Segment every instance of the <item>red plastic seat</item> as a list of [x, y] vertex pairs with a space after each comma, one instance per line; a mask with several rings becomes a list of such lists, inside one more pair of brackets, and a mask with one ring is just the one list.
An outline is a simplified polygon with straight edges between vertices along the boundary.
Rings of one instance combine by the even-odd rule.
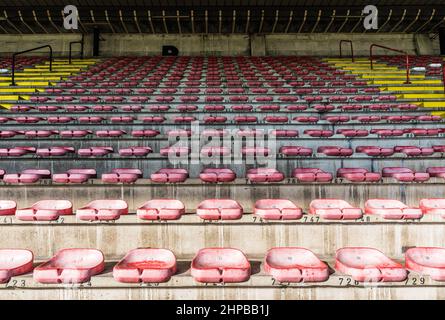
[[30, 131], [25, 131], [25, 137], [30, 138], [44, 138], [59, 134], [59, 132], [55, 130], [28, 130]]
[[6, 148], [0, 148], [0, 157], [19, 157], [28, 154], [36, 152], [36, 149], [33, 147], [15, 147], [10, 149]]
[[73, 212], [73, 206], [71, 202], [67, 200], [43, 200], [35, 203], [30, 207], [27, 208], [17, 209], [15, 215], [17, 219], [25, 221], [46, 221], [57, 220], [60, 215], [71, 215]]
[[323, 262], [311, 251], [307, 249], [298, 247], [276, 247], [268, 250], [264, 262], [264, 270], [275, 280], [279, 282], [321, 282], [326, 281], [329, 277], [329, 267]]
[[364, 153], [372, 157], [386, 157], [390, 156], [394, 154], [394, 149], [392, 148], [385, 148], [374, 146], [357, 146], [356, 151], [358, 153]]
[[288, 156], [311, 156], [313, 152], [314, 151], [310, 148], [303, 147], [297, 146], [283, 146], [279, 148], [279, 153]]
[[328, 156], [347, 157], [352, 155], [353, 154], [353, 150], [350, 148], [345, 148], [333, 146], [321, 146], [317, 148], [317, 153], [322, 153]]
[[177, 269], [175, 255], [170, 250], [153, 248], [141, 248], [129, 251], [122, 260], [121, 260], [113, 267], [113, 276], [116, 281], [126, 283], [160, 283], [170, 281], [171, 276], [175, 274]]
[[421, 199], [419, 205], [420, 209], [421, 209], [423, 214], [432, 214], [441, 215], [442, 218], [445, 218], [445, 199], [443, 198], [431, 198], [427, 199]]
[[95, 200], [89, 203], [85, 206], [77, 209], [76, 214], [77, 218], [81, 220], [93, 221], [96, 220], [115, 220], [119, 219], [121, 215], [125, 215], [128, 214], [128, 206], [126, 202], [122, 200], [108, 200]]
[[395, 148], [394, 146], [394, 151], [398, 153], [403, 153], [407, 156], [415, 157], [416, 156], [429, 156], [433, 154], [435, 149], [427, 147], [406, 146], [396, 146]]
[[152, 148], [150, 147], [140, 146], [137, 146], [133, 147], [123, 148], [119, 149], [119, 155], [122, 156], [137, 156], [141, 157], [146, 156], [150, 153], [152, 153]]
[[206, 248], [200, 250], [193, 259], [191, 265], [191, 275], [196, 281], [204, 283], [230, 283], [247, 281], [250, 277], [251, 271], [251, 267], [249, 262], [244, 254], [240, 250], [231, 248]]
[[122, 130], [99, 130], [97, 131], [96, 132], [96, 136], [99, 137], [120, 137], [125, 134], [126, 134], [126, 132]]
[[391, 177], [401, 182], [424, 182], [429, 180], [430, 176], [428, 173], [419, 172], [415, 172], [412, 170], [408, 168], [402, 167], [386, 167], [382, 169], [382, 177]]
[[324, 171], [318, 168], [295, 168], [292, 173], [292, 177], [294, 178], [299, 182], [331, 182], [333, 178], [332, 174]]
[[[371, 115], [373, 116], [355, 116], [351, 118], [354, 120], [356, 120], [363, 123], [378, 122], [382, 121], [380, 116]], [[383, 130], [382, 128], [381, 130]]]
[[73, 117], [65, 116], [51, 116], [53, 117], [48, 117], [47, 120], [48, 123], [68, 123], [74, 121], [74, 119]]
[[17, 205], [15, 201], [9, 200], [0, 200], [0, 216], [10, 215], [14, 215], [16, 211]]
[[337, 171], [337, 178], [339, 178], [347, 180], [351, 182], [377, 182], [381, 180], [381, 175], [380, 173], [370, 172], [366, 169], [364, 168], [339, 168]]
[[236, 178], [236, 174], [231, 169], [221, 168], [205, 168], [200, 174], [199, 176], [202, 181], [211, 183], [224, 182], [231, 182], [235, 180]]
[[242, 155], [247, 156], [267, 156], [269, 155], [271, 151], [270, 148], [264, 147], [243, 147], [241, 151]]
[[17, 276], [25, 274], [31, 272], [33, 269], [33, 254], [31, 251], [22, 249], [0, 249], [0, 284], [4, 284], [9, 282], [11, 278]]
[[331, 137], [334, 135], [334, 131], [330, 130], [324, 130], [312, 129], [308, 129], [304, 131], [304, 134], [306, 134], [312, 137], [318, 137], [316, 138], [327, 137]]
[[180, 201], [175, 199], [152, 199], [141, 206], [137, 210], [137, 215], [139, 219], [146, 220], [176, 220], [180, 218], [185, 212], [185, 208], [184, 204]]
[[297, 206], [289, 200], [285, 199], [262, 199], [255, 202], [254, 214], [261, 218], [265, 220], [291, 220], [300, 219], [302, 216], [302, 209]]
[[287, 138], [298, 137], [299, 135], [299, 134], [298, 130], [277, 130], [275, 129], [271, 131], [270, 130], [270, 134], [275, 136], [278, 137], [289, 137]]
[[317, 123], [319, 120], [319, 118], [315, 116], [300, 116], [293, 118], [293, 120], [302, 123]]
[[430, 176], [431, 177], [445, 178], [445, 167], [429, 167], [428, 169], [427, 167], [427, 172]]
[[140, 169], [118, 168], [114, 168], [116, 169], [112, 169], [111, 173], [107, 173], [103, 174], [101, 178], [103, 182], [108, 183], [133, 183], [143, 176], [142, 172]]
[[336, 250], [336, 254], [335, 269], [344, 274], [350, 275], [355, 280], [361, 282], [397, 282], [405, 280], [407, 276], [407, 272], [402, 265], [392, 260], [386, 256], [380, 251], [374, 248], [356, 247], [347, 247]]
[[418, 208], [409, 207], [403, 203], [397, 200], [389, 199], [368, 199], [365, 204], [365, 213], [368, 214], [380, 215], [385, 219], [420, 219], [423, 215], [422, 210]]
[[60, 131], [59, 135], [64, 138], [79, 138], [84, 137], [90, 134], [92, 134], [92, 131], [88, 130], [68, 130], [64, 131]]
[[46, 284], [71, 283], [81, 283], [89, 281], [91, 277], [102, 272], [105, 266], [103, 253], [101, 251], [94, 249], [87, 249], [73, 248], [71, 249], [63, 249], [59, 251], [49, 260], [40, 265], [34, 269], [33, 277], [35, 281]]
[[155, 137], [161, 133], [157, 130], [145, 129], [147, 130], [135, 130], [131, 132], [131, 135], [134, 137]]
[[35, 183], [43, 179], [49, 178], [51, 175], [50, 171], [45, 169], [25, 169], [27, 170], [23, 170], [21, 173], [15, 174], [5, 174], [2, 180], [6, 183], [22, 183], [26, 184], [31, 183]]
[[310, 202], [309, 209], [309, 213], [318, 215], [324, 219], [329, 220], [347, 220], [358, 219], [362, 217], [363, 213], [362, 209], [354, 207], [347, 202], [343, 200], [339, 199], [317, 199]]
[[369, 135], [369, 134], [368, 130], [354, 129], [338, 129], [336, 133], [344, 136], [349, 138], [350, 137], [365, 137]]
[[106, 119], [100, 116], [82, 116], [78, 118], [78, 122], [81, 123], [99, 123], [105, 120]]
[[445, 281], [445, 248], [433, 247], [417, 247], [413, 248], [409, 248], [405, 253], [405, 265], [407, 269], [423, 276], [429, 276], [432, 280], [439, 281]]
[[275, 169], [271, 168], [257, 168], [253, 169], [249, 169], [246, 176], [249, 181], [253, 183], [270, 182], [279, 182], [283, 180], [284, 180], [284, 174]]
[[201, 202], [198, 206], [196, 210], [197, 215], [201, 218], [205, 220], [233, 220], [240, 219], [243, 213], [243, 209], [237, 201], [229, 199], [208, 199]]
[[348, 116], [324, 116], [323, 115], [322, 120], [325, 120], [331, 123], [344, 123], [349, 121], [350, 119], [350, 117]]
[[79, 148], [77, 152], [79, 156], [92, 156], [94, 157], [105, 156], [109, 154], [114, 152], [113, 148], [111, 147], [89, 147], [91, 148], [80, 149]]
[[53, 174], [52, 179], [53, 182], [58, 183], [84, 183], [88, 181], [88, 180], [92, 178], [96, 178], [96, 170], [94, 169], [70, 169], [65, 173], [57, 174]]
[[74, 153], [75, 151], [76, 150], [72, 147], [60, 146], [56, 146], [54, 147], [44, 148], [40, 148], [36, 150], [36, 155], [43, 157], [58, 156], [63, 156], [70, 153]]
[[163, 168], [152, 174], [151, 175], [151, 179], [153, 182], [160, 183], [175, 183], [184, 182], [188, 177], [188, 173], [186, 169], [185, 169]]

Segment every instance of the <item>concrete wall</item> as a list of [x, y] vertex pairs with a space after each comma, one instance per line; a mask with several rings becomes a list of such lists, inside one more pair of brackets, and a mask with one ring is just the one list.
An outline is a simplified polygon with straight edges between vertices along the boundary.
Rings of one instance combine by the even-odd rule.
[[[339, 40], [344, 39], [354, 40], [354, 51], [357, 56], [368, 56], [370, 44], [376, 43], [405, 50], [412, 54], [439, 54], [437, 40], [433, 43], [427, 35], [401, 34], [347, 34], [278, 34], [252, 35], [236, 34], [232, 35], [206, 34], [160, 35], [144, 34], [102, 34], [101, 48], [100, 52], [102, 56], [133, 55], [157, 55], [161, 54], [162, 45], [175, 45], [179, 50], [181, 55], [252, 55], [256, 56], [273, 55], [303, 55], [326, 56], [337, 56], [339, 51]], [[40, 34], [38, 35], [0, 35], [0, 55], [6, 55], [18, 51], [46, 44], [52, 45], [56, 55], [67, 55], [70, 41], [80, 40], [79, 34]], [[92, 37], [87, 35], [85, 49], [86, 56], [92, 55]], [[349, 54], [349, 50], [345, 44], [345, 53]], [[385, 53], [385, 51], [378, 51], [378, 53]]]

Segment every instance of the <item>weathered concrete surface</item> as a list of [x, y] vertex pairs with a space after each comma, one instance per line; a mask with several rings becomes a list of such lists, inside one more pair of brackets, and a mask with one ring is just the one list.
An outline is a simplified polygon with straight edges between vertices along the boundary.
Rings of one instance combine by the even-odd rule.
[[[412, 34], [393, 34], [377, 33], [355, 34], [275, 34], [255, 35], [233, 34], [228, 35], [210, 34], [161, 34], [157, 35], [147, 34], [110, 34], [101, 34], [103, 40], [100, 44], [100, 55], [105, 56], [128, 55], [160, 55], [162, 45], [174, 45], [179, 49], [180, 55], [214, 55], [218, 56], [231, 55], [301, 55], [324, 56], [338, 56], [339, 52], [338, 46], [341, 39], [349, 39], [354, 41], [354, 51], [357, 56], [369, 56], [369, 44], [376, 43], [392, 47], [396, 44], [397, 48], [407, 51], [412, 54], [439, 54], [437, 40], [431, 40], [426, 36], [416, 36]], [[69, 48], [68, 42], [81, 39], [79, 34], [39, 34], [37, 35], [0, 35], [0, 55], [4, 55], [45, 44], [53, 45], [55, 54], [67, 56]], [[92, 54], [92, 36], [87, 36], [85, 44], [85, 54], [88, 56]], [[390, 52], [378, 51], [379, 54], [393, 54]], [[345, 54], [349, 54], [349, 49], [345, 46]]]

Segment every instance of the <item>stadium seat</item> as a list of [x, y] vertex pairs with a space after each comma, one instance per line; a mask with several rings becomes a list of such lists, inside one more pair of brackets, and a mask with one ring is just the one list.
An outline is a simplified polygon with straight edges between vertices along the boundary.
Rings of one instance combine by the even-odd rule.
[[262, 219], [267, 220], [291, 220], [300, 219], [302, 216], [302, 209], [289, 200], [283, 199], [263, 199], [256, 201], [254, 208], [254, 214]]
[[33, 254], [31, 251], [22, 249], [0, 249], [0, 284], [5, 284], [9, 282], [12, 277], [19, 276], [31, 272], [33, 269]]
[[201, 218], [205, 220], [233, 220], [240, 219], [243, 213], [243, 209], [237, 201], [229, 199], [208, 199], [201, 202], [198, 206], [196, 210], [197, 215]]
[[390, 156], [394, 154], [394, 149], [392, 148], [384, 148], [376, 146], [357, 146], [356, 148], [356, 152], [359, 153], [364, 153], [369, 156], [374, 157], [386, 157]]
[[131, 147], [123, 148], [119, 149], [119, 155], [122, 156], [131, 156], [144, 157], [153, 152], [151, 147], [139, 146], [134, 146], [136, 147]]
[[317, 200], [312, 200], [309, 206], [309, 213], [318, 215], [324, 219], [329, 220], [349, 220], [358, 219], [362, 217], [363, 213], [362, 209], [354, 207], [347, 202], [343, 200], [339, 199], [315, 199]]
[[60, 283], [69, 284], [88, 282], [92, 276], [100, 273], [104, 270], [105, 266], [103, 253], [101, 251], [94, 249], [87, 249], [74, 248], [70, 249], [63, 249], [59, 251], [49, 260], [41, 264], [34, 269], [33, 277], [35, 281], [47, 284], [56, 284]]
[[337, 178], [343, 179], [347, 180], [351, 182], [377, 182], [381, 180], [381, 175], [380, 173], [370, 172], [366, 169], [364, 168], [339, 168], [337, 171]]
[[35, 153], [36, 152], [36, 148], [32, 147], [16, 147], [12, 148], [0, 148], [0, 157], [18, 157], [23, 156], [29, 154]]
[[51, 175], [50, 171], [45, 169], [26, 169], [17, 174], [5, 174], [3, 178], [4, 183], [9, 183], [14, 184], [21, 183], [26, 184], [39, 182], [41, 178], [42, 179], [46, 179], [50, 177]]
[[113, 148], [111, 147], [102, 147], [96, 146], [98, 147], [93, 147], [82, 149], [78, 149], [78, 151], [77, 152], [79, 156], [96, 157], [102, 157], [114, 152]]
[[402, 265], [390, 259], [377, 249], [361, 247], [347, 247], [336, 250], [335, 269], [344, 274], [352, 276], [353, 279], [360, 282], [399, 282], [405, 280], [407, 276], [407, 272]]
[[405, 253], [405, 265], [408, 270], [421, 275], [422, 276], [429, 276], [432, 280], [437, 281], [445, 281], [445, 248], [435, 247], [416, 247], [414, 248], [409, 248]]
[[249, 262], [244, 254], [240, 250], [231, 248], [206, 248], [200, 250], [193, 259], [191, 265], [191, 275], [196, 281], [204, 283], [231, 283], [247, 281], [250, 277], [251, 271], [251, 267]]
[[353, 154], [353, 150], [350, 148], [345, 148], [333, 146], [321, 146], [317, 148], [317, 153], [322, 153], [326, 155], [327, 156], [346, 157], [348, 157], [352, 155]]
[[395, 146], [393, 150], [397, 153], [402, 153], [409, 157], [429, 156], [433, 154], [434, 153], [434, 149], [429, 147], [425, 147], [407, 146]]
[[0, 216], [10, 215], [14, 215], [16, 211], [17, 205], [15, 201], [9, 200], [0, 200]]
[[297, 146], [283, 146], [279, 148], [279, 153], [286, 156], [312, 156], [313, 150], [310, 148], [303, 147]]
[[164, 168], [163, 168], [152, 174], [151, 175], [150, 179], [154, 182], [159, 183], [175, 183], [184, 182], [188, 177], [188, 173], [186, 169]]
[[296, 179], [298, 183], [299, 182], [331, 182], [333, 178], [332, 174], [324, 171], [318, 168], [295, 168], [292, 173], [292, 177]]
[[136, 213], [138, 217], [143, 220], [175, 220], [180, 218], [185, 212], [185, 208], [184, 204], [180, 201], [175, 199], [153, 199], [148, 201], [138, 208]]
[[431, 198], [427, 199], [421, 199], [419, 205], [420, 209], [421, 209], [423, 214], [434, 214], [439, 215], [443, 218], [445, 218], [445, 199], [443, 198]]
[[81, 220], [91, 221], [98, 220], [115, 220], [119, 219], [121, 215], [128, 214], [128, 206], [126, 202], [122, 200], [94, 200], [89, 203], [85, 206], [77, 209], [76, 214], [77, 218]]
[[206, 168], [200, 173], [199, 177], [202, 181], [210, 183], [225, 182], [231, 182], [235, 180], [236, 179], [236, 175], [234, 171], [230, 169], [222, 168]]
[[412, 170], [408, 168], [402, 167], [386, 167], [382, 169], [382, 177], [391, 177], [401, 182], [424, 182], [429, 180], [430, 176], [428, 173], [419, 172], [415, 172]]
[[54, 174], [52, 176], [52, 181], [56, 183], [84, 183], [88, 181], [88, 180], [92, 178], [96, 178], [97, 174], [95, 169], [69, 169], [66, 173]]
[[310, 129], [304, 131], [304, 134], [306, 134], [312, 137], [322, 138], [331, 137], [334, 135], [334, 131], [330, 130], [329, 130]]
[[423, 215], [422, 210], [419, 208], [409, 207], [403, 203], [397, 200], [389, 199], [368, 199], [365, 203], [365, 214], [379, 215], [385, 219], [420, 219]]
[[121, 260], [113, 267], [113, 277], [116, 281], [126, 283], [160, 283], [170, 281], [171, 276], [175, 274], [177, 269], [176, 264], [176, 257], [170, 250], [153, 248], [140, 248], [129, 251], [122, 260]]
[[60, 215], [71, 215], [73, 212], [73, 206], [71, 202], [67, 200], [42, 200], [35, 203], [30, 207], [26, 208], [17, 209], [15, 213], [16, 218], [20, 220], [27, 221], [46, 221], [57, 220]]
[[59, 156], [63, 156], [75, 152], [75, 150], [73, 147], [63, 146], [53, 146], [55, 147], [44, 148], [40, 148], [36, 150], [36, 155], [42, 157]]
[[112, 169], [110, 173], [106, 173], [102, 174], [101, 180], [106, 183], [132, 183], [136, 182], [139, 178], [142, 178], [143, 174], [141, 170], [140, 169], [122, 168], [114, 168], [116, 169]]
[[286, 282], [321, 282], [326, 281], [329, 277], [329, 267], [323, 262], [311, 251], [305, 248], [293, 247], [276, 247], [269, 250], [268, 251], [264, 260], [264, 271], [271, 276], [275, 281], [288, 283]]
[[271, 168], [257, 168], [253, 169], [249, 169], [246, 176], [248, 180], [252, 183], [274, 182], [279, 182], [283, 180], [284, 180], [284, 174], [275, 169]]

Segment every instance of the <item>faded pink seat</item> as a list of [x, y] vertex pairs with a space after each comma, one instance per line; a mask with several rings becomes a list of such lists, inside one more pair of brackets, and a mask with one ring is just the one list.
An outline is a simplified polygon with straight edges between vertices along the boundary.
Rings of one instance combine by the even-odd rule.
[[133, 123], [136, 118], [132, 116], [113, 116], [108, 119], [112, 122], [110, 123]]
[[255, 202], [254, 214], [259, 217], [265, 220], [291, 220], [300, 219], [302, 216], [302, 209], [294, 204], [292, 201], [285, 199], [262, 199]]
[[74, 121], [74, 119], [73, 117], [65, 116], [50, 116], [52, 117], [48, 117], [47, 120], [48, 123], [68, 123]]
[[70, 169], [65, 173], [57, 174], [53, 174], [52, 179], [53, 182], [58, 183], [84, 183], [88, 181], [89, 179], [96, 178], [97, 174], [95, 169]]
[[191, 275], [196, 281], [204, 283], [230, 283], [247, 281], [250, 277], [251, 271], [251, 266], [244, 253], [237, 249], [229, 248], [206, 248], [198, 251], [191, 263]]
[[132, 136], [135, 137], [155, 137], [161, 133], [157, 130], [145, 129], [147, 130], [133, 130], [131, 133]]
[[283, 146], [279, 148], [279, 153], [288, 156], [311, 156], [313, 152], [314, 151], [310, 148], [303, 147], [299, 146]]
[[298, 137], [299, 133], [298, 130], [272, 130], [270, 133], [275, 136], [278, 137]]
[[174, 138], [175, 137], [190, 137], [192, 135], [192, 131], [187, 129], [188, 130], [181, 129], [177, 129], [179, 130], [171, 130], [167, 132], [168, 137]]
[[43, 169], [26, 169], [22, 171], [20, 172], [22, 173], [14, 174], [5, 174], [2, 180], [6, 183], [35, 183], [42, 179], [50, 178], [51, 174], [49, 170]]
[[152, 153], [152, 148], [150, 147], [140, 146], [137, 146], [133, 147], [123, 148], [119, 149], [119, 155], [122, 156], [138, 156], [143, 157], [141, 156], [146, 156], [150, 153]]
[[427, 172], [430, 176], [431, 177], [445, 178], [445, 167], [429, 167], [428, 169], [427, 167]]
[[33, 254], [31, 251], [23, 249], [0, 249], [0, 284], [4, 284], [9, 282], [12, 277], [19, 276], [31, 272], [33, 269]]
[[296, 179], [299, 182], [331, 182], [333, 178], [332, 174], [328, 172], [326, 172], [318, 168], [295, 168], [292, 173], [292, 177]]
[[3, 130], [1, 131], [0, 132], [0, 138], [11, 138], [16, 136], [17, 135], [24, 135], [24, 131], [5, 130]]
[[126, 202], [122, 200], [110, 200], [95, 200], [89, 203], [85, 206], [80, 208], [76, 210], [76, 216], [81, 220], [86, 220], [90, 221], [99, 220], [115, 220], [119, 219], [121, 215], [125, 215], [128, 214], [128, 206]]
[[223, 168], [205, 168], [199, 175], [200, 179], [205, 182], [213, 183], [222, 182], [231, 182], [235, 180], [236, 178], [236, 174], [231, 169]]
[[15, 201], [9, 200], [0, 200], [0, 216], [10, 215], [14, 215], [16, 211], [17, 205]]
[[188, 173], [186, 169], [164, 168], [162, 168], [156, 172], [151, 174], [151, 177], [150, 177], [153, 182], [162, 183], [175, 183], [184, 182], [188, 177]]
[[227, 147], [223, 146], [222, 147], [210, 146], [205, 146], [201, 149], [200, 154], [202, 155], [209, 156], [207, 157], [216, 156], [223, 156], [230, 155], [231, 151], [231, 149]]
[[381, 180], [381, 175], [380, 173], [370, 172], [366, 169], [364, 168], [339, 168], [337, 171], [337, 178], [339, 178], [347, 180], [353, 182], [377, 182]]
[[228, 199], [208, 199], [201, 202], [198, 206], [196, 210], [197, 215], [201, 218], [205, 220], [233, 220], [240, 219], [243, 213], [243, 209], [239, 203], [234, 200]]
[[284, 180], [284, 174], [275, 169], [271, 168], [256, 168], [252, 169], [249, 169], [246, 176], [249, 181], [253, 183], [270, 182], [279, 182], [283, 180]]
[[90, 134], [92, 134], [92, 131], [88, 130], [65, 130], [67, 131], [62, 131], [58, 134], [62, 137], [66, 138], [70, 138], [74, 137], [77, 138], [84, 137]]
[[408, 168], [402, 167], [386, 167], [382, 169], [382, 177], [391, 177], [401, 182], [424, 182], [429, 180], [430, 176], [428, 173], [423, 173], [415, 172], [412, 170]]
[[19, 157], [28, 154], [36, 152], [36, 148], [32, 147], [15, 147], [10, 149], [6, 148], [0, 148], [0, 157]]
[[184, 204], [180, 201], [175, 199], [153, 199], [148, 201], [141, 206], [137, 210], [137, 215], [139, 219], [146, 220], [176, 220], [180, 218], [185, 212], [185, 208]]
[[138, 169], [124, 168], [116, 168], [111, 170], [111, 173], [107, 173], [103, 174], [101, 178], [103, 182], [108, 183], [133, 183], [143, 176], [142, 171]]
[[293, 118], [293, 120], [302, 123], [317, 123], [319, 120], [319, 118], [315, 116], [300, 116]]
[[87, 249], [73, 248], [71, 249], [63, 249], [59, 251], [49, 260], [40, 265], [34, 269], [33, 277], [35, 281], [46, 284], [71, 283], [81, 283], [89, 281], [91, 277], [102, 272], [105, 266], [103, 253], [101, 251], [94, 249]]
[[409, 207], [400, 201], [392, 199], [368, 199], [365, 204], [365, 213], [368, 214], [379, 215], [386, 219], [420, 219], [423, 215], [422, 210], [419, 208]]
[[423, 276], [429, 276], [432, 280], [439, 281], [445, 281], [445, 248], [437, 247], [417, 247], [413, 248], [409, 248], [405, 253], [405, 265], [407, 269]]
[[20, 116], [13, 119], [18, 123], [23, 124], [37, 123], [45, 120], [46, 119], [42, 117], [28, 116]]
[[96, 132], [96, 136], [99, 137], [120, 137], [127, 133], [123, 130], [99, 130], [97, 131]]
[[77, 153], [78, 151], [79, 156], [104, 156], [108, 154], [113, 153], [114, 151], [112, 147], [90, 147], [92, 148], [78, 149]]
[[431, 198], [427, 199], [421, 199], [419, 205], [420, 209], [422, 210], [423, 214], [434, 214], [441, 215], [442, 218], [445, 218], [445, 199], [443, 198]]
[[82, 116], [78, 118], [78, 122], [81, 123], [99, 123], [105, 120], [106, 119], [100, 116]]
[[38, 138], [49, 137], [54, 135], [58, 135], [60, 133], [56, 130], [28, 130], [30, 131], [25, 131], [25, 137], [30, 138]]
[[362, 217], [363, 213], [362, 209], [354, 207], [347, 202], [343, 200], [339, 199], [320, 199], [312, 200], [309, 206], [309, 213], [318, 215], [324, 219], [331, 220], [347, 220], [358, 219]]
[[264, 130], [260, 129], [241, 129], [237, 131], [236, 134], [239, 137], [250, 137], [261, 136], [265, 134]]
[[336, 250], [336, 254], [335, 269], [344, 274], [352, 276], [353, 279], [360, 282], [397, 282], [405, 280], [407, 276], [407, 272], [403, 266], [387, 257], [380, 251], [374, 248], [356, 247], [347, 247]]
[[177, 269], [176, 264], [176, 257], [170, 250], [153, 248], [142, 248], [129, 251], [122, 260], [121, 260], [113, 267], [113, 276], [116, 281], [126, 283], [160, 283], [170, 281], [171, 276], [175, 274]]
[[255, 116], [235, 116], [234, 119], [235, 122], [238, 123], [253, 123], [258, 121], [257, 117]]
[[70, 153], [74, 153], [76, 150], [72, 147], [58, 146], [54, 146], [56, 147], [45, 148], [41, 148], [36, 150], [36, 154], [39, 156], [43, 157], [56, 156], [63, 156]]
[[322, 120], [325, 120], [331, 123], [342, 123], [347, 122], [351, 119], [350, 118], [349, 116], [324, 116], [323, 115]]
[[264, 260], [264, 271], [268, 274], [275, 280], [279, 282], [321, 282], [326, 281], [329, 277], [329, 267], [323, 262], [311, 251], [307, 249], [298, 247], [276, 247], [268, 250]]
[[353, 150], [350, 148], [345, 148], [333, 146], [321, 146], [317, 148], [317, 153], [322, 153], [326, 155], [326, 156], [330, 156], [347, 157], [352, 155], [353, 154]]
[[144, 123], [162, 123], [167, 120], [166, 119], [166, 118], [162, 116], [144, 116], [146, 117], [142, 117], [141, 120]]
[[60, 215], [71, 215], [73, 212], [73, 206], [71, 202], [67, 200], [43, 200], [35, 203], [30, 207], [27, 208], [17, 209], [15, 215], [17, 219], [25, 221], [46, 221], [57, 220]]
[[271, 151], [270, 148], [264, 147], [243, 147], [241, 151], [242, 155], [247, 156], [268, 156]]
[[414, 156], [412, 157], [419, 156], [429, 156], [433, 154], [434, 153], [434, 149], [429, 147], [425, 147], [407, 146], [396, 146], [395, 148], [394, 146], [394, 151], [398, 153], [403, 153], [407, 156]]
[[335, 133], [342, 135], [346, 137], [365, 137], [369, 135], [369, 134], [368, 130], [352, 129], [340, 129]]
[[374, 146], [357, 146], [356, 148], [356, 152], [359, 153], [364, 153], [369, 156], [374, 157], [385, 157], [390, 156], [394, 154], [394, 149], [392, 148], [385, 148]]
[[330, 130], [323, 130], [313, 129], [309, 129], [304, 131], [304, 134], [308, 135], [312, 137], [330, 137], [334, 135], [334, 131]]

